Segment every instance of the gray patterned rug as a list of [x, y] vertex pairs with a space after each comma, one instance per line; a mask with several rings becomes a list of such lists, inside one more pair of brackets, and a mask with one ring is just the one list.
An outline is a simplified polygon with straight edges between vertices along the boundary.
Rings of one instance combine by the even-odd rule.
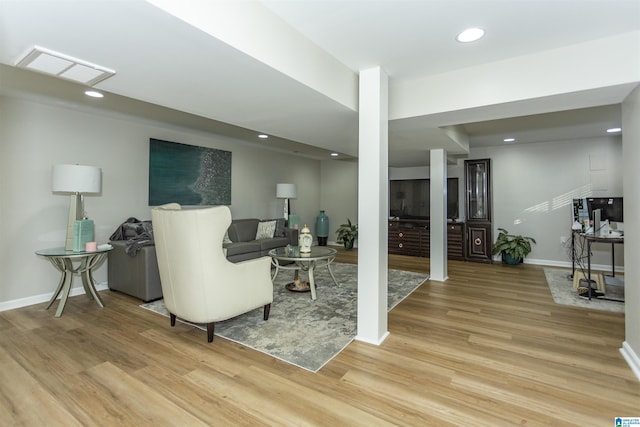
[[624, 302], [618, 302], [624, 300], [624, 285], [617, 274], [615, 278], [605, 276], [605, 299], [600, 298], [584, 299], [579, 297], [577, 291], [573, 289], [573, 281], [570, 277], [571, 273], [571, 269], [562, 269], [544, 268], [546, 279], [555, 303], [559, 304], [576, 306], [605, 311], [618, 312], [623, 313], [625, 306]]
[[[285, 289], [285, 285], [292, 280], [292, 272], [281, 272], [274, 283], [274, 297], [268, 321], [264, 322], [261, 308], [215, 325], [215, 335], [231, 340], [308, 370], [316, 372], [350, 343], [355, 337], [357, 330], [356, 324], [357, 316], [357, 265], [334, 263], [331, 267], [340, 286], [335, 286], [325, 267], [318, 267], [314, 272], [317, 291], [317, 300], [311, 301], [309, 292], [292, 292]], [[425, 274], [390, 269], [388, 273], [388, 305], [389, 311], [410, 294], [429, 277]], [[163, 300], [140, 305], [142, 307], [168, 317]], [[300, 272], [302, 281], [306, 279], [304, 272]], [[201, 329], [206, 330], [203, 325], [193, 325]]]

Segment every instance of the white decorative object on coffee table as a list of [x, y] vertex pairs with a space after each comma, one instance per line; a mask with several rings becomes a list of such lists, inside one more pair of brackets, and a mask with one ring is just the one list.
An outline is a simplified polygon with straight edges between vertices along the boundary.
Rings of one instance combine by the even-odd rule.
[[309, 229], [306, 224], [300, 231], [299, 238], [299, 249], [301, 254], [305, 254], [311, 252], [312, 241], [313, 239]]

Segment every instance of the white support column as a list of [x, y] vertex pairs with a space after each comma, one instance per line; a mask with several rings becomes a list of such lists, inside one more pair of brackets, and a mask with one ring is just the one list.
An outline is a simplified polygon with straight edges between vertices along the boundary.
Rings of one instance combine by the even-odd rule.
[[442, 149], [430, 150], [430, 276], [430, 280], [440, 281], [444, 281], [448, 278], [447, 265], [447, 228], [446, 217], [447, 195], [447, 165], [446, 152]]
[[378, 345], [383, 342], [388, 334], [387, 301], [388, 271], [388, 250], [387, 246], [388, 224], [388, 77], [380, 66], [360, 71], [359, 96], [358, 210], [359, 233], [358, 238], [358, 310], [356, 339]]

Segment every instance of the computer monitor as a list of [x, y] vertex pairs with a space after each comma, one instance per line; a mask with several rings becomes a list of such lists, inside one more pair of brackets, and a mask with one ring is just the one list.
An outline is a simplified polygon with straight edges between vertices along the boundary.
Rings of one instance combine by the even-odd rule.
[[590, 220], [594, 220], [594, 210], [600, 210], [600, 218], [602, 221], [607, 220], [610, 222], [616, 222], [620, 223], [624, 222], [623, 215], [623, 197], [610, 197], [608, 198], [587, 198], [587, 202], [589, 217]]

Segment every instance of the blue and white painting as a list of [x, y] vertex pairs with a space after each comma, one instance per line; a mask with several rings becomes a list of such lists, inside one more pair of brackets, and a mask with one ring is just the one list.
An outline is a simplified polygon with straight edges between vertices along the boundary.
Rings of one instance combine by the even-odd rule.
[[183, 144], [150, 138], [149, 173], [149, 206], [156, 206], [168, 203], [178, 203], [182, 205], [231, 205], [231, 152], [227, 151]]

